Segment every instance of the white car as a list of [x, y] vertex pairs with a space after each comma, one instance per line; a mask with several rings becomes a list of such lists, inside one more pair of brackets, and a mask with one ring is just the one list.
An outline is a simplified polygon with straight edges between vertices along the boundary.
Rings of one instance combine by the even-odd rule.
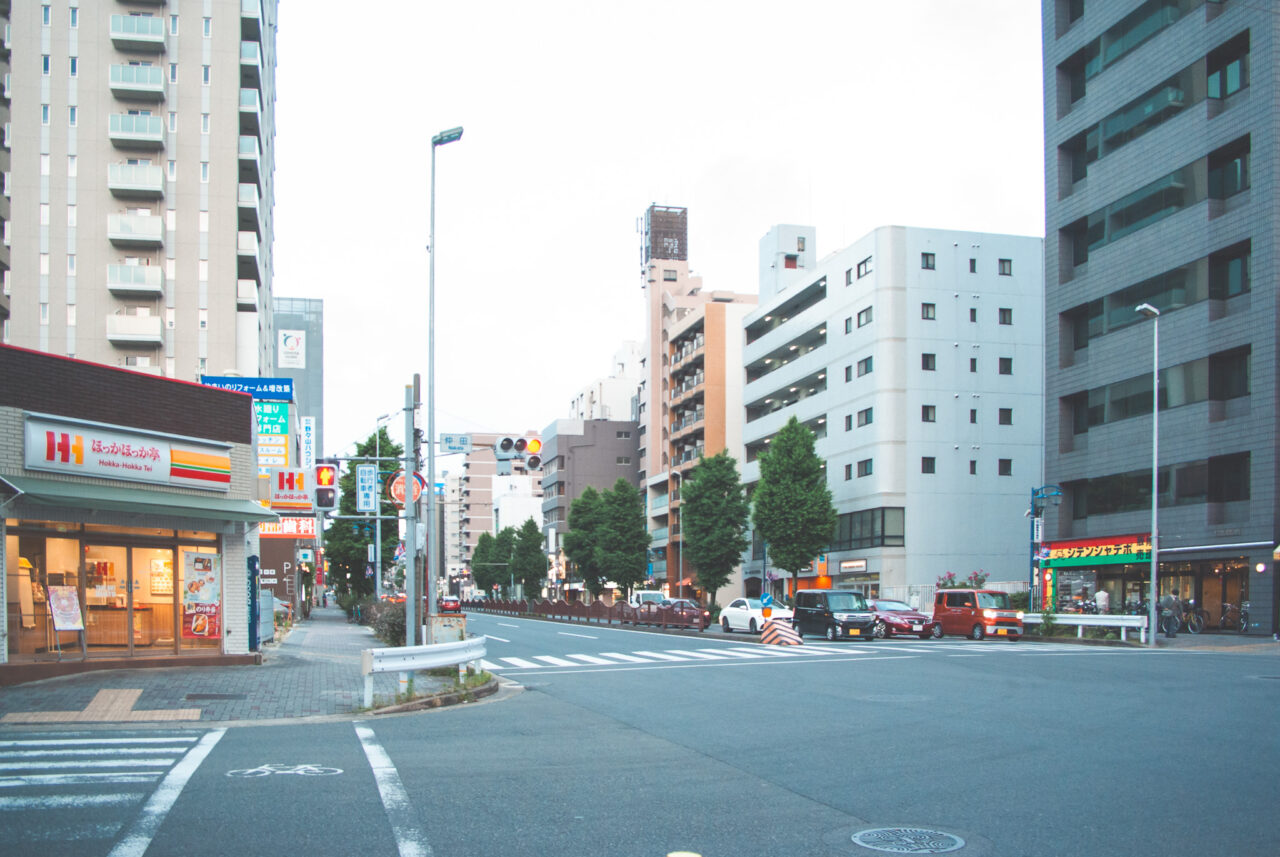
[[[754, 634], [762, 631], [766, 618], [763, 614], [763, 606], [759, 598], [735, 598], [730, 604], [722, 609], [720, 615], [720, 624], [725, 633], [737, 630], [744, 630]], [[794, 612], [776, 601], [771, 607], [770, 618], [790, 623]]]

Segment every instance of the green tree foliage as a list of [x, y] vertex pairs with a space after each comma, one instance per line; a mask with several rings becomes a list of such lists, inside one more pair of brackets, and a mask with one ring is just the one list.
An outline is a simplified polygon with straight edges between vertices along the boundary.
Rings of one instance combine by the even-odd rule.
[[499, 583], [498, 573], [504, 570], [494, 566], [495, 540], [493, 535], [487, 532], [482, 532], [478, 537], [476, 545], [472, 553], [471, 566], [472, 577], [475, 585], [489, 597], [493, 594], [492, 588], [495, 583]]
[[728, 582], [733, 570], [751, 541], [746, 534], [750, 511], [734, 460], [725, 450], [709, 458], [704, 458], [681, 482], [680, 528], [684, 543], [683, 551], [696, 570], [699, 586], [711, 596]]
[[[325, 553], [330, 565], [329, 578], [339, 591], [370, 595], [375, 591], [375, 579], [366, 576], [367, 546], [375, 540], [376, 530], [372, 517], [368, 522], [339, 519], [331, 521], [324, 534]], [[403, 447], [392, 442], [384, 427], [380, 426], [377, 434], [371, 434], [366, 441], [356, 444], [356, 457], [367, 457], [368, 462], [378, 465], [380, 488], [385, 485], [398, 469], [393, 462], [376, 462], [375, 457], [392, 458], [403, 455]], [[356, 480], [354, 467], [359, 461], [344, 462], [348, 470], [338, 478], [340, 493], [337, 514], [345, 516], [363, 514], [356, 511]], [[399, 541], [397, 520], [383, 520], [380, 558], [384, 569], [392, 565], [395, 550]], [[378, 490], [380, 515], [395, 517], [399, 512], [399, 507], [385, 495], [385, 490]]]
[[540, 597], [542, 588], [547, 578], [547, 558], [543, 548], [543, 534], [537, 522], [532, 517], [527, 519], [516, 533], [510, 568], [515, 580], [523, 585], [525, 599], [535, 599]]
[[603, 495], [603, 511], [595, 551], [600, 572], [605, 580], [612, 580], [625, 589], [630, 589], [645, 579], [648, 559], [647, 552], [651, 539], [646, 526], [644, 510], [638, 490], [624, 478], [620, 477], [611, 489]]
[[578, 498], [571, 503], [568, 518], [569, 530], [564, 534], [563, 549], [567, 560], [575, 566], [579, 575], [594, 599], [603, 591], [604, 577], [600, 570], [595, 550], [603, 513], [603, 497], [593, 486], [587, 486]]
[[760, 478], [752, 499], [754, 507], [753, 518], [756, 528], [767, 545], [769, 556], [775, 565], [792, 573], [794, 592], [800, 570], [809, 566], [812, 560], [830, 544], [837, 518], [826, 482], [823, 462], [814, 452], [814, 435], [793, 416], [774, 437], [767, 450], [759, 456]]

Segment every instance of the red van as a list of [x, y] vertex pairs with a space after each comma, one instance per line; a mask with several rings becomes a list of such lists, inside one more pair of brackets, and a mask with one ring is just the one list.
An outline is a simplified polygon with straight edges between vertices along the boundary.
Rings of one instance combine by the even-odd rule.
[[1023, 612], [1011, 608], [1008, 594], [1002, 591], [970, 589], [945, 589], [937, 591], [935, 597], [934, 618], [944, 634], [951, 635], [969, 636], [978, 641], [988, 636], [998, 636], [1016, 640], [1023, 634]]

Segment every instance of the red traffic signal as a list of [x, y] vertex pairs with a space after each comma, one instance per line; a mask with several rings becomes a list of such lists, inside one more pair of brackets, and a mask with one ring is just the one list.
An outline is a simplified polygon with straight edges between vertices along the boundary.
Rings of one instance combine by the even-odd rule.
[[318, 463], [315, 468], [315, 506], [321, 510], [331, 510], [337, 507], [337, 496], [338, 466], [333, 463]]

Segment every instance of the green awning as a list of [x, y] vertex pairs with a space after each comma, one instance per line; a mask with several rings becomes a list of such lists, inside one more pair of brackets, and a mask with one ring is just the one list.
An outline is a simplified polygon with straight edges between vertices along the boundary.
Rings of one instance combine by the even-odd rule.
[[204, 496], [76, 482], [70, 482], [21, 476], [0, 475], [0, 487], [8, 485], [25, 500], [37, 504], [91, 510], [108, 510], [134, 514], [242, 522], [261, 522], [278, 520], [277, 514], [253, 501], [216, 496]]

